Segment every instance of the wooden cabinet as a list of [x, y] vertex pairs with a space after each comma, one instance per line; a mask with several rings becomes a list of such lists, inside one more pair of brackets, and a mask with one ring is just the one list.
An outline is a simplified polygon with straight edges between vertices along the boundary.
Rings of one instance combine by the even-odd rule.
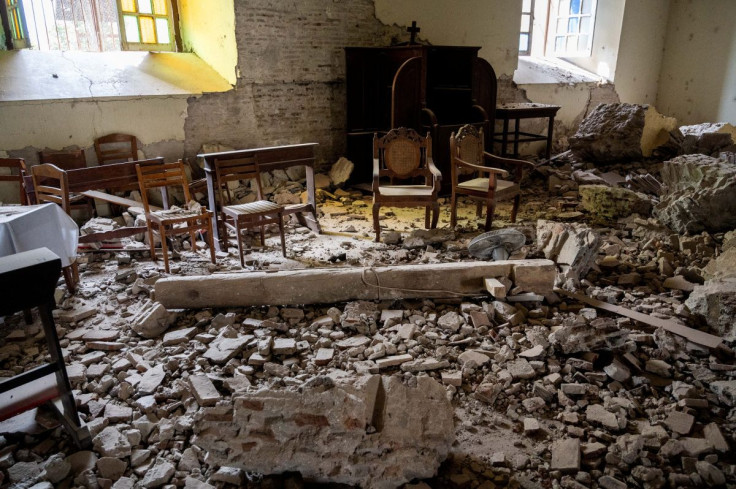
[[372, 139], [375, 132], [382, 134], [394, 127], [410, 127], [425, 135], [428, 131], [433, 139], [433, 159], [443, 175], [443, 189], [449, 188], [449, 135], [463, 124], [473, 123], [484, 128], [484, 133], [488, 135], [487, 147], [490, 147], [496, 101], [496, 76], [490, 64], [477, 56], [479, 47], [407, 45], [403, 46], [379, 48], [346, 47], [347, 135], [347, 157], [356, 164], [353, 180], [358, 183], [370, 181], [372, 169]]

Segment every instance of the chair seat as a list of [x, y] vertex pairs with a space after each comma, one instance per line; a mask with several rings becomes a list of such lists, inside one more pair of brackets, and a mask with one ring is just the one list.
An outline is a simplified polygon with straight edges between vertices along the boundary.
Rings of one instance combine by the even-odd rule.
[[200, 211], [194, 211], [181, 208], [176, 209], [153, 211], [149, 212], [148, 216], [157, 221], [185, 221], [189, 219], [200, 217], [207, 217], [207, 213], [203, 213]]
[[[520, 193], [520, 189], [519, 185], [512, 181], [502, 180], [497, 180], [497, 185], [495, 195], [496, 200], [502, 200], [506, 198], [514, 197]], [[488, 189], [488, 178], [476, 178], [464, 182], [458, 183], [457, 187], [460, 189], [483, 193], [487, 193]]]
[[432, 186], [418, 185], [400, 185], [396, 186], [379, 186], [379, 193], [384, 196], [431, 196], [434, 189]]
[[233, 217], [239, 216], [258, 215], [273, 213], [284, 210], [283, 206], [270, 201], [262, 200], [249, 203], [225, 206], [223, 210], [224, 213]]

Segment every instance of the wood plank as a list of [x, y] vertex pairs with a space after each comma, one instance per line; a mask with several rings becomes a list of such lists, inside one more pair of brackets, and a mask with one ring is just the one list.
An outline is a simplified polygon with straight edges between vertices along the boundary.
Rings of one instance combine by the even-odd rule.
[[498, 299], [502, 299], [506, 297], [506, 288], [498, 279], [494, 278], [485, 278], [484, 283], [486, 290], [494, 297]]
[[[125, 207], [138, 207], [143, 208], [143, 203], [131, 199], [95, 190], [90, 190], [80, 193], [83, 195], [91, 198], [108, 202]], [[152, 210], [162, 210], [160, 207], [152, 206], [148, 206]]]
[[618, 314], [654, 327], [661, 327], [665, 330], [683, 337], [692, 342], [711, 348], [717, 348], [722, 342], [722, 338], [685, 326], [674, 321], [658, 318], [623, 307], [598, 300], [582, 294], [572, 293], [562, 289], [555, 289], [555, 292], [595, 307], [604, 310]]

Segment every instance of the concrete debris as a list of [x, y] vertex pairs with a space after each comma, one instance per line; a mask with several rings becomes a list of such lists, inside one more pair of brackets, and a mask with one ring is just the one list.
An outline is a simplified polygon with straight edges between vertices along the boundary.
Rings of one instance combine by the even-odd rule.
[[628, 189], [603, 185], [582, 185], [578, 188], [582, 208], [589, 212], [596, 221], [603, 222], [636, 214], [648, 216], [653, 205], [647, 196]]
[[617, 104], [601, 104], [591, 111], [581, 123], [575, 135], [569, 138], [571, 151], [581, 159], [598, 163], [630, 161], [652, 156], [654, 150], [670, 142], [670, 132], [677, 128], [676, 119], [659, 114], [653, 106], [619, 103]]
[[537, 223], [537, 247], [543, 252], [545, 257], [555, 262], [558, 268], [556, 284], [563, 284], [569, 280], [576, 282], [584, 277], [594, 262], [600, 241], [599, 236], [590, 227], [580, 224], [571, 224], [540, 220]]
[[173, 322], [175, 318], [168, 312], [164, 306], [157, 302], [147, 301], [141, 307], [130, 319], [132, 328], [136, 333], [145, 338], [156, 338], [164, 333]]
[[717, 157], [720, 152], [736, 152], [736, 127], [728, 123], [721, 122], [719, 123], [706, 123], [694, 125], [682, 126], [679, 129], [683, 136], [682, 146], [684, 154], [699, 153], [711, 156]]
[[424, 478], [433, 475], [447, 454], [454, 437], [452, 408], [441, 385], [429, 377], [417, 377], [413, 386], [407, 385], [397, 377], [365, 376], [356, 378], [336, 372], [328, 377], [318, 377], [298, 391], [286, 389], [265, 389], [233, 398], [232, 406], [206, 409], [199, 414], [195, 426], [196, 444], [209, 451], [211, 459], [224, 466], [234, 466], [267, 474], [295, 471], [318, 482], [335, 482], [358, 485], [368, 488], [392, 488], [416, 478]]
[[714, 334], [722, 336], [728, 341], [736, 341], [736, 324], [734, 320], [736, 316], [736, 276], [724, 279], [710, 280], [703, 285], [695, 285], [685, 304], [692, 313], [703, 319]]
[[718, 158], [697, 154], [680, 156], [665, 162], [661, 172], [666, 190], [659, 204], [655, 206], [654, 213], [661, 221], [677, 233], [691, 233], [727, 231], [736, 228], [736, 162], [730, 160], [725, 152]]
[[347, 182], [354, 168], [354, 164], [345, 157], [341, 157], [334, 163], [329, 172], [329, 178], [334, 186], [339, 187]]

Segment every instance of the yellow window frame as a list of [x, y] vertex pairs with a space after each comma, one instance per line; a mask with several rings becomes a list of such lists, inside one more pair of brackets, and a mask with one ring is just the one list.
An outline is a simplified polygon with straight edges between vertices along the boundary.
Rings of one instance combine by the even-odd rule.
[[[118, 20], [120, 28], [121, 49], [128, 51], [176, 51], [176, 46], [172, 0], [116, 0], [118, 12]], [[130, 33], [130, 28], [136, 31]], [[163, 22], [167, 24], [163, 29]], [[165, 13], [161, 12], [165, 7]]]

